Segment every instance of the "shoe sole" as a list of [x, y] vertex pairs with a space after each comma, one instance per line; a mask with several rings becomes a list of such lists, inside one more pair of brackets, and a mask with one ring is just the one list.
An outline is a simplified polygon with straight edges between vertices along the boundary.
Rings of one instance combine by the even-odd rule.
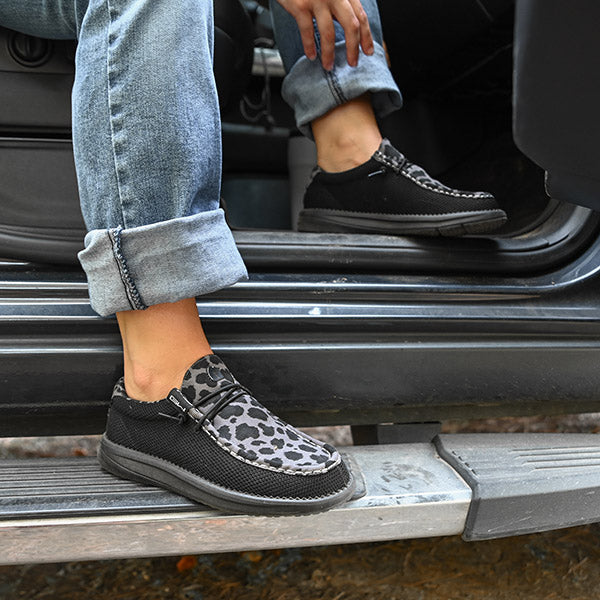
[[168, 461], [130, 449], [115, 443], [103, 436], [98, 452], [98, 459], [102, 468], [119, 477], [145, 484], [155, 485], [169, 490], [205, 505], [227, 512], [260, 515], [296, 515], [323, 512], [350, 499], [355, 491], [355, 482], [351, 471], [349, 481], [346, 487], [332, 495], [326, 497], [306, 500], [271, 498], [245, 494], [216, 485]]
[[429, 215], [384, 214], [380, 213], [362, 213], [329, 209], [304, 209], [299, 213], [298, 227], [299, 231], [330, 233], [377, 233], [385, 235], [415, 235], [455, 237], [470, 234], [482, 234], [495, 230], [507, 221], [506, 213], [500, 209], [496, 209]]

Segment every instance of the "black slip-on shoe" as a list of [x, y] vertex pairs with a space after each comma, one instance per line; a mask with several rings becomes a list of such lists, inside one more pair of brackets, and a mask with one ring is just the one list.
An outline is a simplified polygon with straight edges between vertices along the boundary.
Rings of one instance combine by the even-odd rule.
[[99, 460], [102, 467], [118, 476], [166, 488], [208, 506], [227, 511], [254, 514], [297, 514], [323, 511], [348, 500], [354, 492], [354, 479], [336, 449], [312, 438], [282, 421], [259, 403], [248, 390], [240, 385], [217, 355], [208, 355], [198, 360], [186, 373], [180, 388], [173, 389], [166, 398], [156, 402], [141, 402], [127, 396], [122, 379], [115, 385], [106, 428], [99, 450]]
[[492, 195], [486, 192], [469, 192], [452, 189], [432, 178], [420, 167], [410, 162], [385, 139], [369, 161], [350, 170], [337, 173], [325, 172], [317, 167], [304, 195], [304, 207], [299, 216], [298, 227], [299, 231], [322, 232], [344, 232], [389, 234], [459, 236], [467, 234], [480, 234], [492, 231], [506, 222], [507, 217]]

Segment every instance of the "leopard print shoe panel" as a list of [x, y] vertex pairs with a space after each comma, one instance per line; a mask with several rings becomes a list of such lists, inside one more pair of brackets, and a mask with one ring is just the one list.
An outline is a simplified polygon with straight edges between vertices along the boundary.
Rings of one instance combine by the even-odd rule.
[[[258, 402], [251, 394], [244, 389], [244, 393], [218, 411], [214, 417], [205, 421], [202, 426], [218, 443], [236, 457], [265, 468], [300, 474], [313, 474], [326, 471], [338, 465], [341, 460], [339, 453], [331, 446], [321, 443], [281, 420]], [[213, 393], [229, 384], [239, 384], [219, 357], [210, 354], [196, 362], [187, 372], [184, 378], [181, 390], [190, 403], [203, 407], [203, 399], [213, 394], [209, 404], [219, 400]]]

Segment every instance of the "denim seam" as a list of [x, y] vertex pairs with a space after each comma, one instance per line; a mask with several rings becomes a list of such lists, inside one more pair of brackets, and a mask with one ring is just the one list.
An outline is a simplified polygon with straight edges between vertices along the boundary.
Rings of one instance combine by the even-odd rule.
[[335, 72], [335, 66], [333, 71], [326, 72], [326, 76], [329, 86], [336, 101], [340, 105], [348, 102], [344, 94], [338, 78]]
[[119, 204], [121, 208], [121, 217], [123, 226], [127, 227], [123, 208], [122, 193], [122, 183], [119, 170], [119, 160], [117, 155], [115, 135], [115, 121], [113, 96], [111, 92], [113, 87], [114, 79], [112, 76], [111, 63], [111, 46], [115, 37], [111, 34], [114, 12], [110, 0], [106, 1], [108, 15], [107, 32], [107, 91], [107, 95], [111, 141], [116, 183], [119, 200]]
[[137, 310], [145, 310], [147, 307], [143, 302], [136, 286], [129, 272], [126, 261], [122, 253], [121, 240], [122, 227], [118, 227], [113, 229], [108, 230], [108, 235], [111, 242], [114, 257], [118, 266], [119, 274], [123, 284], [127, 298], [132, 309]]
[[[336, 74], [335, 73], [335, 66], [332, 71], [328, 71], [322, 67], [325, 74], [325, 77], [333, 97], [337, 104], [340, 105], [347, 101], [340, 85]], [[321, 44], [321, 36], [314, 18], [313, 21], [315, 43], [319, 58], [322, 65]]]

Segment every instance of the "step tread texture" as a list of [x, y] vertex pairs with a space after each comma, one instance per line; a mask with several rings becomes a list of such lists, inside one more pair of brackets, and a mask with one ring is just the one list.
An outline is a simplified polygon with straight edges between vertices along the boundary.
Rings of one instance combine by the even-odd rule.
[[469, 540], [490, 539], [585, 524], [600, 521], [600, 436], [593, 434], [459, 434], [440, 436], [437, 441], [438, 452], [463, 478], [474, 491], [463, 537]]
[[198, 504], [174, 493], [159, 488], [117, 478], [101, 469], [96, 458], [86, 458], [38, 459], [6, 459], [0, 461], [0, 520], [19, 518], [61, 516], [127, 514], [199, 510]]

